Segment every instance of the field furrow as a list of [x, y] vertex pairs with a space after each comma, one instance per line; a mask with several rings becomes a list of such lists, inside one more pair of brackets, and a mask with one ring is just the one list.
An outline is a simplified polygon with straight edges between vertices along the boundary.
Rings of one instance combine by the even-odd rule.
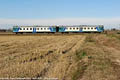
[[[84, 40], [85, 38], [85, 36], [77, 36], [79, 35], [70, 36], [64, 35], [66, 36], [11, 36], [7, 37], [1, 36], [0, 43], [1, 43], [0, 46], [0, 77], [54, 77], [62, 79], [65, 75], [67, 72], [69, 68], [72, 55], [74, 55], [74, 54], [77, 49], [77, 47], [80, 48], [80, 46]], [[56, 74], [61, 73], [58, 75]]]

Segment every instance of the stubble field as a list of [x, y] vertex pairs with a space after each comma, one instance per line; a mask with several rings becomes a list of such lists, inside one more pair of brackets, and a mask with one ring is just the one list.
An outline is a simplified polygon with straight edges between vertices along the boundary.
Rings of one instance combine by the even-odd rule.
[[41, 35], [13, 35], [0, 36], [0, 78], [51, 78], [56, 78], [59, 80], [120, 80], [120, 75], [119, 77], [120, 71], [120, 35], [116, 34], [87, 34], [71, 35], [67, 34], [69, 35]]

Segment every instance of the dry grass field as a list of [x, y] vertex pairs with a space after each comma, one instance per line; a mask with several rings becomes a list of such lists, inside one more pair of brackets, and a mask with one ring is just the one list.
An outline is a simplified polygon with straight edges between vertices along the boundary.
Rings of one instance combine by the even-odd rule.
[[92, 34], [66, 35], [16, 35], [0, 36], [0, 78], [42, 78], [58, 78], [58, 80], [120, 80], [120, 34], [114, 34]]

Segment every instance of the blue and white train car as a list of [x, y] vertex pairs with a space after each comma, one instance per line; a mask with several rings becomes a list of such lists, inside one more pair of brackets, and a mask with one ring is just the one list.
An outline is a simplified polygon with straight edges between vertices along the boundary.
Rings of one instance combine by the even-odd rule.
[[16, 33], [34, 33], [47, 32], [56, 32], [55, 27], [43, 26], [14, 26], [13, 28], [13, 32]]
[[102, 25], [81, 25], [77, 26], [63, 26], [59, 27], [59, 32], [103, 32], [104, 30], [104, 26]]
[[76, 26], [14, 26], [13, 28], [13, 32], [18, 33], [39, 33], [44, 32], [45, 34], [45, 32], [47, 33], [52, 32], [50, 33], [60, 32], [64, 33], [73, 32], [79, 32], [77, 33], [84, 32], [103, 32], [104, 30], [104, 26], [102, 25], [80, 25]]

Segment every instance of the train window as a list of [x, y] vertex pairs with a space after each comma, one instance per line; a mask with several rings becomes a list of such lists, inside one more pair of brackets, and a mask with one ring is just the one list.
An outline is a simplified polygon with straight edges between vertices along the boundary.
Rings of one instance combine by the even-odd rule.
[[39, 30], [39, 28], [36, 29]]
[[88, 29], [90, 29], [89, 27]]
[[85, 27], [84, 29], [86, 29]]
[[41, 30], [43, 29], [42, 27]]
[[43, 29], [46, 30], [46, 28]]
[[32, 28], [29, 29], [32, 30]]
[[19, 29], [22, 30], [22, 28]]
[[96, 28], [97, 27], [93, 28], [96, 29]]
[[27, 30], [29, 30], [28, 27]]
[[70, 30], [72, 29], [71, 27]]
[[46, 29], [49, 30], [49, 28]]
[[22, 29], [25, 30], [25, 28]]
[[91, 29], [93, 29], [92, 27]]
[[76, 29], [74, 28], [73, 28], [74, 30]]
[[75, 28], [78, 30], [80, 28]]

